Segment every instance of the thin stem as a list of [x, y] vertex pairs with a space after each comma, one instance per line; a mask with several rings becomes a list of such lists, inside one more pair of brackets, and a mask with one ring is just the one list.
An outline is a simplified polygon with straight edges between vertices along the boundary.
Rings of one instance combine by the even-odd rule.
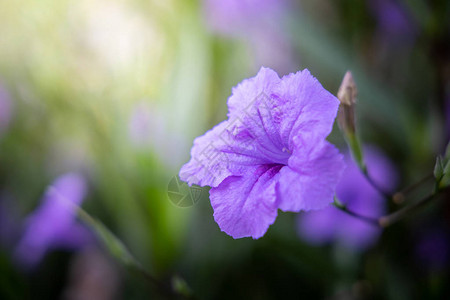
[[353, 211], [348, 209], [346, 205], [342, 203], [341, 203], [335, 196], [333, 205], [344, 212], [352, 216], [370, 224], [375, 226], [379, 226], [379, 222], [377, 218], [368, 217], [368, 216], [361, 215]]
[[355, 212], [348, 209], [346, 205], [342, 203], [335, 196], [333, 205], [339, 209], [350, 215], [368, 223], [376, 226], [380, 226], [384, 228], [388, 227], [404, 218], [409, 214], [426, 205], [439, 194], [439, 193], [449, 188], [446, 188], [441, 190], [439, 189], [417, 202], [401, 209], [391, 214], [378, 218], [374, 218], [361, 215]]
[[372, 187], [376, 190], [384, 197], [388, 200], [390, 201], [392, 198], [392, 196], [378, 185], [372, 178], [368, 172], [367, 168], [366, 167], [361, 170], [361, 171], [364, 176], [368, 182], [372, 185]]
[[404, 188], [400, 191], [395, 193], [392, 197], [392, 199], [396, 204], [400, 204], [404, 202], [405, 198], [406, 195], [427, 181], [433, 178], [434, 177], [433, 173], [430, 173], [425, 176], [418, 181]]
[[62, 198], [68, 206], [76, 212], [81, 220], [86, 224], [92, 228], [111, 255], [130, 270], [134, 271], [143, 276], [160, 294], [164, 295], [170, 299], [193, 299], [193, 297], [189, 295], [185, 295], [174, 289], [168, 284], [159, 280], [147, 271], [141, 264], [129, 251], [122, 242], [111, 233], [103, 224], [99, 222], [86, 212], [85, 210], [64, 198]]
[[415, 203], [411, 205], [405, 207], [389, 215], [381, 217], [379, 220], [379, 223], [381, 227], [387, 227], [397, 222], [402, 219], [410, 213], [411, 213], [422, 207], [430, 202], [437, 194], [438, 193], [433, 193]]

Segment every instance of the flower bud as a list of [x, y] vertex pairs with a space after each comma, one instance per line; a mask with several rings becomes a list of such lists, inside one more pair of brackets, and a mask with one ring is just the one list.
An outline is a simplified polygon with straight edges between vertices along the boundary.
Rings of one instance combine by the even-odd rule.
[[355, 124], [355, 115], [354, 108], [356, 103], [357, 91], [356, 85], [353, 79], [351, 72], [347, 71], [344, 77], [337, 94], [338, 99], [341, 103], [339, 109], [337, 119], [339, 125], [342, 131], [347, 134], [355, 134], [356, 127]]
[[356, 134], [355, 109], [357, 94], [357, 88], [350, 71], [347, 70], [337, 94], [340, 104], [337, 117], [337, 121], [340, 128], [343, 133], [354, 159], [362, 171], [366, 171], [360, 142]]

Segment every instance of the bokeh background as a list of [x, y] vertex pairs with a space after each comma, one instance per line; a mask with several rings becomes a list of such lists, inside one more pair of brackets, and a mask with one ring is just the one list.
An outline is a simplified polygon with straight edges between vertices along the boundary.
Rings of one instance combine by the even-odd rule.
[[[363, 249], [351, 247], [336, 240], [318, 244], [304, 238], [298, 226], [303, 214], [281, 213], [263, 238], [234, 240], [222, 232], [214, 220], [206, 189], [197, 204], [187, 207], [176, 206], [167, 195], [168, 184], [188, 159], [193, 139], [226, 118], [226, 100], [237, 83], [256, 74], [262, 65], [276, 70], [280, 76], [306, 68], [332, 93], [336, 93], [346, 70], [352, 70], [359, 91], [357, 113], [359, 133], [364, 143], [374, 146], [388, 158], [397, 175], [397, 190], [432, 173], [436, 156], [444, 151], [450, 135], [450, 2], [445, 0], [297, 0], [187, 0], [181, 1], [125, 0], [0, 0], [0, 299], [164, 299], [168, 297], [138, 272], [131, 271], [114, 256], [85, 223], [55, 208], [52, 185], [111, 231], [153, 277], [182, 291], [189, 291], [198, 299], [443, 299], [450, 296], [450, 196], [445, 194], [424, 209], [387, 229]], [[406, 203], [384, 203], [388, 211], [393, 211], [429, 193], [433, 184], [430, 180], [408, 195]], [[345, 152], [345, 143], [336, 125], [329, 139]]]

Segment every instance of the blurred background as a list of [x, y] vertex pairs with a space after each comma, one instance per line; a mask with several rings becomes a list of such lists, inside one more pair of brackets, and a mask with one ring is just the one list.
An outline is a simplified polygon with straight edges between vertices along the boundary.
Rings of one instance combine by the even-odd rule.
[[[80, 206], [114, 234], [151, 275], [167, 285], [173, 284], [201, 299], [443, 299], [450, 296], [450, 198], [448, 192], [418, 213], [385, 230], [374, 234], [359, 233], [370, 241], [362, 246], [349, 242], [345, 235], [356, 236], [351, 230], [329, 233], [322, 239], [313, 239], [323, 233], [304, 234], [319, 221], [306, 220], [306, 214], [281, 213], [262, 239], [233, 239], [221, 231], [214, 221], [207, 189], [200, 190], [201, 195], [194, 205], [179, 205], [168, 194], [169, 183], [174, 181], [180, 167], [189, 160], [193, 139], [227, 117], [226, 100], [237, 83], [256, 74], [262, 65], [276, 70], [280, 76], [306, 68], [332, 93], [336, 93], [346, 70], [351, 70], [359, 90], [357, 117], [361, 139], [382, 154], [394, 179], [388, 185], [393, 192], [431, 174], [436, 156], [444, 151], [450, 135], [450, 2], [445, 0], [187, 0], [183, 1], [131, 0], [15, 0], [0, 0], [0, 299], [163, 299], [167, 296], [140, 274], [127, 269], [96, 236], [92, 228], [79, 220], [57, 201], [61, 196]], [[379, 214], [397, 209], [428, 194], [434, 182], [428, 180], [402, 203], [383, 202]], [[336, 125], [329, 139], [345, 153], [345, 143]], [[337, 221], [328, 228], [345, 228]]]

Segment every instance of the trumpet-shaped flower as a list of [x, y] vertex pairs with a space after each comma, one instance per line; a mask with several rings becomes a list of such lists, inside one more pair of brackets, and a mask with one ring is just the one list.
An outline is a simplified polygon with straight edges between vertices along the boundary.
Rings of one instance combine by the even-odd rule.
[[262, 68], [255, 77], [245, 80], [232, 90], [232, 95], [228, 100], [228, 118], [200, 137], [196, 138], [191, 153], [191, 160], [180, 169], [180, 178], [190, 184], [197, 184], [201, 186], [211, 186], [210, 197], [215, 220], [223, 231], [235, 238], [248, 237], [258, 238], [264, 235], [268, 228], [276, 219], [278, 210], [296, 212], [303, 210], [314, 210], [323, 208], [333, 201], [334, 191], [344, 167], [342, 156], [335, 147], [325, 140], [332, 128], [339, 102], [334, 96], [324, 89], [318, 81], [306, 70], [285, 76], [280, 79], [272, 69]]

